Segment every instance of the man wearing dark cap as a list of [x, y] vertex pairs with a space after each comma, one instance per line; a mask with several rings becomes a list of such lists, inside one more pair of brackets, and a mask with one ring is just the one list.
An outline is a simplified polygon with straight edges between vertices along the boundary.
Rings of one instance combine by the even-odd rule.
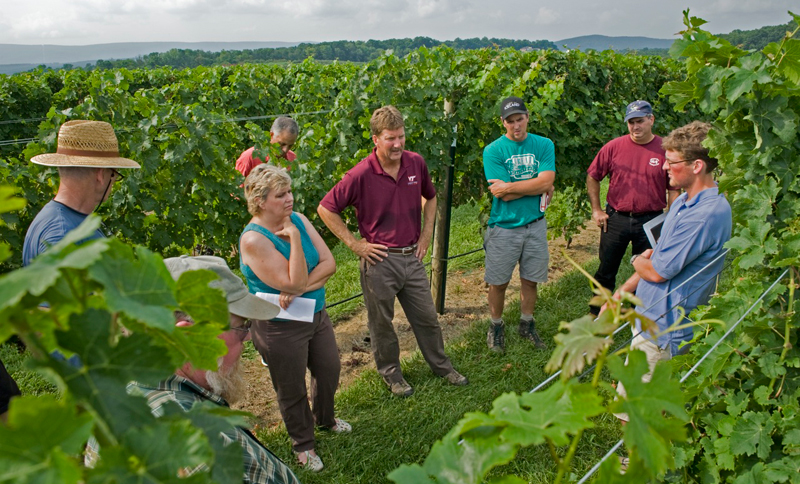
[[555, 175], [554, 144], [550, 139], [527, 132], [528, 112], [523, 100], [517, 97], [508, 97], [502, 101], [500, 114], [507, 133], [484, 148], [483, 164], [490, 191], [494, 197], [487, 230], [484, 237], [485, 257], [485, 280], [489, 286], [488, 300], [491, 316], [491, 323], [487, 336], [489, 350], [502, 353], [505, 349], [505, 337], [503, 315], [506, 290], [515, 266], [520, 263], [520, 320], [518, 328], [519, 336], [531, 342], [537, 350], [547, 348], [535, 328], [533, 313], [537, 297], [537, 284], [547, 280], [549, 257], [547, 238], [547, 225], [543, 215], [547, 197], [552, 192]]
[[[117, 138], [110, 123], [98, 121], [72, 120], [63, 124], [59, 130], [57, 152], [34, 156], [31, 161], [36, 164], [58, 168], [60, 180], [58, 191], [54, 199], [47, 203], [35, 217], [26, 234], [23, 247], [23, 265], [28, 265], [36, 256], [61, 240], [71, 230], [75, 228], [104, 201], [109, 197], [113, 184], [124, 176], [117, 170], [141, 167], [137, 162], [120, 156]], [[91, 238], [101, 238], [105, 235], [98, 229]]]
[[[587, 186], [594, 221], [601, 229], [599, 252], [600, 265], [594, 277], [604, 287], [613, 292], [619, 267], [628, 245], [632, 243], [632, 254], [637, 255], [651, 247], [643, 228], [645, 223], [663, 213], [664, 208], [672, 204], [679, 192], [671, 189], [666, 172], [661, 168], [664, 162], [665, 153], [661, 146], [662, 138], [652, 133], [654, 117], [651, 105], [647, 101], [637, 100], [627, 106], [624, 120], [627, 125], [629, 134], [614, 139], [602, 147], [588, 169]], [[600, 183], [606, 176], [610, 177], [609, 187], [605, 211], [600, 206]], [[592, 314], [598, 314], [599, 308], [590, 306]]]

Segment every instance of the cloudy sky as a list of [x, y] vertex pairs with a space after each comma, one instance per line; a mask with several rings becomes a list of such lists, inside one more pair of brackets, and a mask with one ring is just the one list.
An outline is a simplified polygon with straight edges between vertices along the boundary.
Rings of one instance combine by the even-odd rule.
[[594, 34], [670, 38], [682, 28], [682, 9], [690, 8], [692, 14], [708, 20], [707, 30], [718, 33], [789, 22], [788, 9], [800, 14], [800, 5], [794, 0], [618, 0], [611, 2], [593, 0], [502, 0], [498, 2], [483, 0], [61, 0], [0, 0], [3, 13], [0, 17], [0, 43], [79, 45], [116, 42], [171, 41], [292, 41], [360, 40], [426, 36], [441, 40], [484, 36], [533, 40], [544, 39], [555, 41], [576, 36]]

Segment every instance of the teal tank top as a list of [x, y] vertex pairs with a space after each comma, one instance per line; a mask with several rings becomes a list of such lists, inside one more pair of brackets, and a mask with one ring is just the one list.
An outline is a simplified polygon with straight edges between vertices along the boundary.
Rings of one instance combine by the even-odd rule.
[[[300, 217], [294, 211], [289, 218], [300, 232], [302, 245], [309, 273], [319, 264], [319, 254], [312, 242]], [[269, 286], [259, 279], [249, 266], [243, 263], [240, 254], [240, 269], [246, 280], [250, 292], [254, 294], [260, 292], [275, 294], [280, 294], [280, 291]], [[277, 250], [288, 260], [290, 255], [290, 243], [280, 238], [264, 227], [250, 222], [243, 230], [242, 235], [249, 231], [255, 231], [267, 237], [274, 245]], [[306, 293], [301, 296], [315, 300], [315, 313], [325, 308], [325, 286]], [[240, 235], [239, 248], [241, 255], [241, 237]]]

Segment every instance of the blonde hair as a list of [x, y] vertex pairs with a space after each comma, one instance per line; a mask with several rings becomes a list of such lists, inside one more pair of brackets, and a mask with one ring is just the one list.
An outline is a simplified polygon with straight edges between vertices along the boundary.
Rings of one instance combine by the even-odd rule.
[[404, 122], [403, 117], [397, 108], [391, 105], [387, 105], [377, 109], [374, 111], [370, 120], [370, 126], [371, 134], [375, 136], [379, 136], [383, 130], [394, 130], [404, 128]]
[[674, 130], [662, 140], [662, 149], [680, 152], [683, 158], [690, 161], [698, 159], [703, 159], [705, 167], [704, 172], [709, 173], [713, 171], [718, 165], [718, 160], [709, 156], [709, 149], [702, 145], [712, 127], [709, 123], [698, 121], [694, 121], [689, 124]]
[[254, 168], [245, 180], [244, 191], [249, 213], [254, 216], [260, 212], [259, 203], [267, 197], [271, 190], [277, 190], [291, 187], [291, 179], [285, 169], [266, 163], [262, 163]]

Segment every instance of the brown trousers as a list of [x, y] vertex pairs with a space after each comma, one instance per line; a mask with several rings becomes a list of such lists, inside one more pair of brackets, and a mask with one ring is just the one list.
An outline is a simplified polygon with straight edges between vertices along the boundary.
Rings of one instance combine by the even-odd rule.
[[442, 335], [430, 290], [430, 285], [423, 264], [412, 254], [406, 255], [390, 253], [384, 260], [374, 265], [370, 265], [362, 259], [360, 266], [361, 284], [368, 315], [368, 326], [373, 354], [378, 371], [385, 381], [390, 384], [399, 381], [403, 378], [400, 367], [398, 339], [393, 324], [395, 297], [399, 301], [411, 326], [423, 357], [436, 375], [443, 376], [454, 370], [449, 358], [445, 355]]
[[[255, 321], [251, 329], [254, 346], [267, 362], [270, 374], [278, 399], [279, 409], [296, 453], [315, 448], [314, 430], [315, 425], [328, 428], [335, 426], [334, 409], [334, 395], [338, 387], [340, 371], [340, 359], [331, 322], [325, 309], [315, 314], [312, 323], [300, 321]], [[310, 372], [312, 410], [309, 404], [305, 377], [307, 367]]]

